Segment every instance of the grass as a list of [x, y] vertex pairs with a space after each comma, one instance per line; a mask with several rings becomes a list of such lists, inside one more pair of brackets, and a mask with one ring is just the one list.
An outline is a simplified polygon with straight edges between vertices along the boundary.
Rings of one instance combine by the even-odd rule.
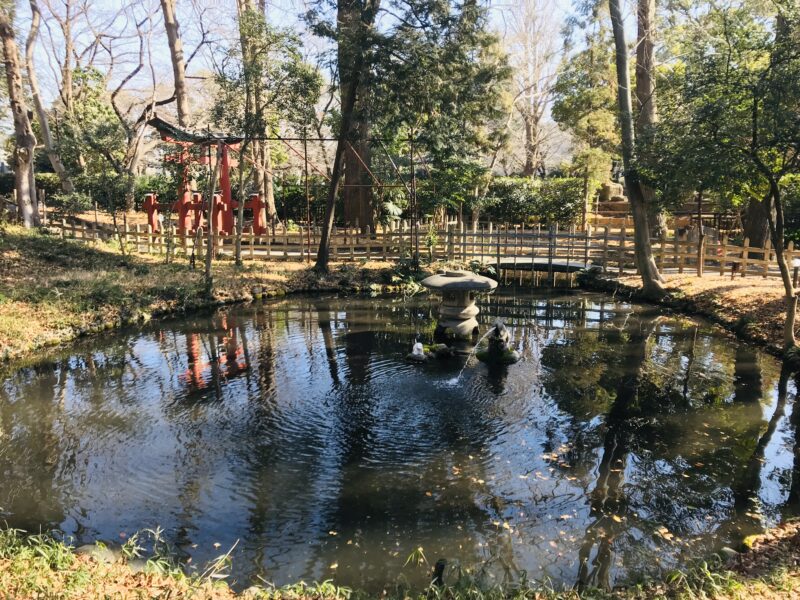
[[394, 275], [389, 265], [381, 263], [335, 265], [329, 276], [321, 277], [301, 262], [247, 261], [239, 268], [230, 259], [214, 262], [215, 293], [212, 299], [205, 294], [201, 269], [190, 269], [187, 260], [181, 256], [168, 265], [160, 256], [134, 255], [124, 262], [117, 244], [100, 242], [86, 243], [12, 225], [2, 225], [0, 229], [0, 359], [4, 360], [27, 355], [38, 349], [68, 341], [80, 335], [96, 333], [121, 325], [147, 320], [153, 315], [194, 310], [219, 303], [252, 299], [253, 290], [260, 289], [266, 295], [279, 295], [293, 291], [382, 289], [387, 284], [406, 284], [404, 277]]
[[[27, 535], [17, 529], [0, 530], [0, 598], [21, 600], [39, 598], [57, 599], [144, 598], [230, 600], [237, 598], [259, 598], [267, 600], [371, 600], [378, 597], [339, 586], [330, 581], [309, 584], [304, 582], [282, 587], [268, 585], [254, 586], [237, 595], [225, 581], [231, 565], [231, 550], [189, 575], [173, 560], [171, 550], [159, 531], [150, 530], [131, 537], [120, 550], [118, 562], [104, 563], [85, 555], [76, 555], [67, 541], [47, 535]], [[558, 590], [544, 582], [519, 581], [513, 584], [487, 585], [481, 569], [470, 571], [455, 568], [446, 570], [445, 585], [433, 585], [423, 590], [412, 590], [402, 585], [389, 586], [380, 597], [391, 600], [539, 600], [694, 598], [783, 598], [796, 597], [800, 588], [800, 574], [797, 569], [800, 534], [795, 523], [788, 531], [767, 543], [756, 542], [754, 548], [731, 566], [716, 558], [710, 562], [700, 562], [685, 571], [672, 573], [662, 580], [610, 591], [596, 590]], [[146, 547], [150, 554], [143, 569], [133, 571], [128, 564], [143, 555]], [[429, 569], [425, 556], [413, 555], [408, 559], [412, 566]], [[754, 564], [758, 574], [745, 574]]]

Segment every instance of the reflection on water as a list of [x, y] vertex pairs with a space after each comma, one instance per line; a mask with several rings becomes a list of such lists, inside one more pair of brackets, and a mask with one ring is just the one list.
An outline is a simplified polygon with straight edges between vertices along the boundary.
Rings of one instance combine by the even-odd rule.
[[610, 585], [626, 578], [679, 564], [693, 554], [712, 551], [795, 512], [800, 503], [800, 417], [794, 412], [795, 386], [775, 361], [706, 324], [594, 295], [551, 296], [525, 291], [515, 296], [502, 293], [483, 302], [483, 325], [502, 317], [523, 360], [514, 366], [493, 368], [470, 362], [456, 387], [446, 385], [462, 368], [464, 358], [418, 365], [403, 360], [415, 338], [431, 338], [435, 308], [430, 300], [312, 298], [234, 308], [211, 316], [154, 324], [144, 329], [82, 344], [9, 376], [0, 389], [0, 519], [29, 530], [57, 528], [82, 541], [115, 540], [138, 529], [160, 525], [184, 555], [197, 565], [235, 543], [234, 576], [241, 586], [260, 577], [277, 583], [332, 578], [342, 584], [377, 590], [399, 578], [423, 585], [426, 571], [403, 564], [418, 545], [432, 562], [440, 557], [466, 565], [484, 564], [495, 579], [547, 576], [566, 585]]

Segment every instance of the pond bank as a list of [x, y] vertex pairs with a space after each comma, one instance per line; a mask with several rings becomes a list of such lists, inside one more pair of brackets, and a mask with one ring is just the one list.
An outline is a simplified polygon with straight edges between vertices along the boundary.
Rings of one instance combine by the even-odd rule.
[[[668, 296], [657, 304], [690, 316], [700, 316], [717, 324], [746, 341], [762, 348], [779, 358], [783, 356], [782, 340], [785, 315], [784, 291], [780, 280], [757, 277], [744, 278], [707, 274], [700, 278], [693, 274], [664, 274]], [[652, 303], [654, 301], [642, 297], [641, 278], [637, 275], [628, 275], [621, 277], [590, 274], [581, 277], [580, 284], [583, 289], [603, 292], [619, 297]]]
[[213, 298], [205, 297], [202, 268], [190, 270], [182, 257], [171, 264], [164, 264], [164, 257], [132, 255], [125, 262], [117, 248], [109, 244], [90, 245], [6, 224], [0, 229], [0, 362], [23, 358], [47, 347], [63, 344], [80, 337], [170, 314], [186, 313], [230, 303], [307, 291], [358, 292], [401, 292], [411, 279], [399, 275], [391, 264], [374, 261], [362, 264], [333, 264], [329, 274], [321, 278], [305, 264], [290, 262], [246, 261], [243, 267], [237, 267], [230, 261], [214, 262], [215, 293]]
[[[67, 598], [97, 599], [104, 598], [155, 598], [223, 600], [245, 599], [296, 600], [311, 598], [319, 600], [368, 599], [377, 596], [337, 586], [331, 582], [308, 584], [300, 582], [286, 587], [252, 586], [237, 594], [225, 583], [226, 555], [207, 568], [188, 575], [166, 556], [161, 555], [147, 560], [137, 557], [131, 545], [115, 559], [101, 546], [99, 552], [77, 554], [72, 547], [48, 535], [25, 536], [14, 530], [0, 531], [0, 599]], [[380, 598], [411, 600], [432, 598], [503, 600], [512, 598], [520, 600], [599, 598], [636, 599], [696, 597], [727, 598], [795, 598], [800, 590], [800, 525], [796, 521], [786, 523], [764, 534], [749, 539], [747, 549], [724, 563], [715, 557], [710, 563], [701, 562], [686, 571], [667, 574], [662, 581], [650, 581], [637, 586], [611, 590], [555, 590], [544, 584], [481, 586], [467, 575], [458, 577], [446, 569], [444, 586], [415, 592], [389, 583]]]
[[[329, 275], [321, 278], [306, 265], [295, 262], [246, 261], [241, 268], [228, 261], [214, 262], [215, 298], [204, 296], [202, 269], [189, 270], [184, 259], [165, 265], [162, 256], [132, 255], [124, 262], [117, 248], [110, 244], [89, 245], [7, 224], [0, 228], [0, 362], [23, 358], [47, 347], [68, 343], [76, 338], [165, 315], [186, 313], [230, 303], [249, 301], [259, 296], [270, 297], [300, 292], [399, 292], [431, 272], [416, 275], [400, 274], [395, 264], [373, 261], [360, 264], [334, 264]], [[779, 281], [755, 277], [730, 279], [710, 273], [699, 279], [692, 274], [667, 274], [669, 297], [659, 304], [685, 314], [705, 317], [744, 339], [780, 357], [784, 311], [783, 291]], [[580, 281], [581, 288], [633, 299], [641, 299], [640, 277], [629, 275], [621, 277], [585, 276]]]

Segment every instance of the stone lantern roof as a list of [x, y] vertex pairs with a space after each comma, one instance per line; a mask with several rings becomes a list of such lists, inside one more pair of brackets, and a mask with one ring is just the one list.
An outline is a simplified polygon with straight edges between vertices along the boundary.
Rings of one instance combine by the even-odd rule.
[[420, 282], [421, 285], [431, 290], [452, 292], [461, 291], [490, 291], [495, 289], [498, 285], [496, 281], [490, 278], [466, 271], [444, 271], [428, 277]]

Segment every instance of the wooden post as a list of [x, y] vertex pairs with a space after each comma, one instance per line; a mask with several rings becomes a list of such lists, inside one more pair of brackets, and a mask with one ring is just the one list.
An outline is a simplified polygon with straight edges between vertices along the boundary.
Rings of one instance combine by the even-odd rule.
[[500, 231], [498, 229], [496, 237], [496, 274], [498, 278], [498, 282], [500, 280], [501, 268], [501, 256], [500, 251], [501, 253], [500, 247], [501, 241], [500, 237], [501, 237]]
[[549, 227], [548, 236], [548, 280], [552, 285], [554, 282], [553, 261], [556, 243], [556, 232], [557, 224], [550, 223]]
[[149, 224], [147, 224], [146, 229], [146, 235], [147, 233], [146, 242], [146, 253], [151, 255], [152, 251], [152, 226]]
[[46, 201], [46, 194], [44, 189], [39, 189], [39, 201], [42, 207], [43, 215], [43, 226], [47, 228], [48, 222], [47, 208]]
[[604, 225], [603, 248], [602, 267], [605, 274], [608, 270], [608, 254], [609, 232], [609, 227]]
[[249, 255], [251, 260], [253, 260], [255, 256], [254, 252], [255, 248], [255, 240], [254, 227], [251, 225], [249, 229], [248, 242], [249, 240]]
[[588, 270], [589, 264], [589, 248], [590, 240], [591, 226], [587, 221], [584, 231], [584, 268]]
[[459, 249], [460, 247], [459, 260], [463, 263], [466, 259], [466, 236], [465, 238], [466, 231], [463, 220], [463, 214], [460, 213], [460, 222], [458, 227], [459, 237]]
[[539, 226], [537, 223], [537, 233], [535, 234], [531, 230], [531, 278], [530, 283], [532, 288], [534, 284], [535, 265], [536, 251], [537, 238], [538, 239]]
[[658, 257], [658, 267], [660, 272], [664, 267], [665, 258], [666, 250], [666, 245], [667, 241], [666, 232], [662, 231], [660, 242], [660, 247]]
[[67, 224], [66, 219], [62, 218], [61, 221], [61, 238], [64, 239], [66, 238], [66, 234]]
[[625, 258], [626, 234], [626, 229], [624, 224], [621, 229], [620, 234], [618, 257], [619, 262], [618, 269], [618, 275], [622, 276], [624, 270]]
[[770, 263], [772, 258], [771, 245], [771, 239], [767, 237], [764, 247], [764, 251], [762, 255], [762, 259], [764, 260], [762, 275], [765, 279], [768, 275]]
[[727, 254], [727, 234], [723, 234], [721, 240], [719, 258], [719, 275], [724, 276], [726, 264]]
[[683, 273], [684, 263], [683, 242], [686, 238], [686, 234], [681, 235], [676, 232], [676, 239], [675, 243], [676, 253], [676, 259], [678, 267], [678, 273], [681, 274]]
[[704, 272], [705, 252], [706, 244], [705, 235], [701, 234], [700, 239], [698, 244], [697, 259], [697, 276], [702, 277]]
[[[740, 266], [741, 270], [741, 276], [743, 279], [746, 275], [748, 258], [749, 258], [749, 238], [746, 237], [744, 240], [742, 250]], [[732, 279], [734, 274], [732, 270]]]
[[454, 261], [455, 257], [455, 250], [454, 229], [454, 225], [448, 225], [447, 230], [447, 261]]
[[366, 252], [367, 260], [371, 260], [371, 230], [369, 226], [366, 226], [366, 240], [365, 238]]

